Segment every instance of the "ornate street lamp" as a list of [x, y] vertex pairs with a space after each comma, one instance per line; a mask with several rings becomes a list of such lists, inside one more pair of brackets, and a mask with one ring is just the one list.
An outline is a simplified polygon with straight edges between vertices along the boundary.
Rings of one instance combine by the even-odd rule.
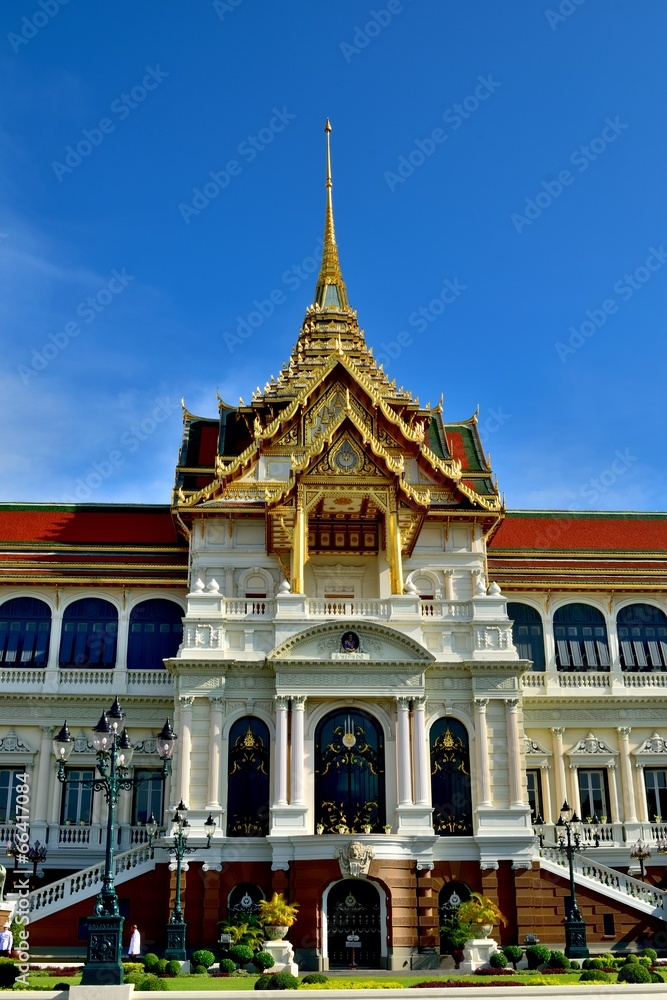
[[[599, 821], [596, 815], [588, 825], [595, 843], [583, 845], [582, 840], [582, 830], [583, 824], [565, 800], [561, 809], [559, 819], [555, 825], [558, 841], [551, 847], [567, 857], [569, 869], [571, 906], [565, 920], [566, 956], [570, 958], [584, 958], [589, 956], [586, 939], [586, 925], [577, 904], [573, 861], [575, 854], [599, 845]], [[542, 819], [539, 815], [533, 825], [540, 844], [540, 848], [544, 848], [544, 825]]]
[[[171, 913], [167, 930], [167, 948], [164, 954], [166, 959], [186, 960], [186, 923], [184, 919], [181, 903], [181, 881], [183, 856], [199, 851], [200, 848], [187, 846], [187, 842], [191, 829], [187, 817], [188, 809], [182, 800], [176, 808], [172, 823], [171, 834], [173, 841], [173, 846], [167, 848], [168, 852], [176, 857], [176, 885], [174, 905]], [[217, 824], [209, 814], [204, 826], [207, 840], [205, 848], [209, 848]]]
[[18, 864], [33, 864], [31, 888], [35, 888], [37, 880], [43, 878], [45, 872], [38, 866], [44, 863], [47, 856], [47, 847], [37, 840], [32, 844], [21, 844], [12, 839], [7, 842], [6, 849], [7, 856], [14, 858], [13, 875], [13, 885], [16, 885], [17, 874], [24, 875], [24, 871], [17, 873]]
[[[124, 982], [121, 957], [123, 917], [119, 915], [118, 900], [115, 888], [114, 845], [116, 838], [116, 808], [121, 790], [132, 790], [154, 775], [129, 777], [129, 769], [133, 753], [132, 745], [126, 730], [119, 731], [125, 716], [116, 697], [110, 710], [103, 713], [94, 729], [92, 742], [96, 752], [96, 766], [100, 776], [83, 779], [68, 779], [65, 765], [74, 747], [74, 741], [66, 722], [53, 741], [53, 750], [58, 763], [57, 779], [65, 785], [76, 785], [104, 793], [108, 806], [105, 863], [101, 890], [97, 897], [94, 915], [88, 918], [88, 953], [81, 980], [82, 985], [118, 985]], [[176, 737], [168, 720], [156, 740], [156, 751], [163, 762], [160, 777], [163, 782], [171, 772], [171, 761]]]
[[632, 846], [630, 850], [630, 857], [634, 860], [639, 861], [641, 876], [641, 880], [645, 882], [645, 866], [644, 862], [651, 857], [651, 850], [648, 844], [640, 838]]

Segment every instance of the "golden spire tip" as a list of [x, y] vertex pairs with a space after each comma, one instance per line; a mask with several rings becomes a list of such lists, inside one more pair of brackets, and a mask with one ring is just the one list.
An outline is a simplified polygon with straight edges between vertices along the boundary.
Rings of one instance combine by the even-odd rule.
[[324, 131], [326, 132], [330, 132], [332, 131], [332, 127], [329, 119], [327, 117], [325, 124]]

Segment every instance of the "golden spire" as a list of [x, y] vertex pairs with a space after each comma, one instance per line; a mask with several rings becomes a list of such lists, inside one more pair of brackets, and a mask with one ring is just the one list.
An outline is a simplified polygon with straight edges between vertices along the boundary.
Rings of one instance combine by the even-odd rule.
[[347, 294], [340, 267], [334, 229], [332, 197], [332, 184], [330, 142], [331, 124], [327, 118], [324, 131], [326, 135], [326, 185], [327, 197], [321, 270], [318, 279], [315, 296], [315, 305], [321, 309], [344, 310], [349, 310]]

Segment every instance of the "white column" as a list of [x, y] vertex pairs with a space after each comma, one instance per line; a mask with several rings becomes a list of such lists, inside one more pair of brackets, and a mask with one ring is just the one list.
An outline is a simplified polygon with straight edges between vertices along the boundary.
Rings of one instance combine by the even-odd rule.
[[638, 805], [639, 821], [643, 823], [651, 822], [652, 820], [648, 813], [648, 803], [647, 799], [645, 778], [644, 771], [644, 764], [638, 761], [635, 765], [637, 799]]
[[189, 807], [189, 798], [191, 763], [192, 733], [192, 710], [194, 698], [190, 697], [180, 698], [180, 735], [179, 788], [178, 792], [180, 800]]
[[413, 760], [415, 783], [415, 799], [417, 805], [430, 805], [430, 757], [426, 734], [425, 717], [426, 697], [418, 697], [413, 699]]
[[619, 736], [622, 791], [623, 796], [624, 812], [623, 820], [627, 823], [632, 823], [637, 821], [635, 800], [633, 783], [632, 766], [630, 755], [629, 737], [631, 731], [631, 727], [617, 727], [617, 732]]
[[221, 753], [221, 739], [223, 712], [223, 698], [210, 696], [209, 700], [210, 704], [209, 751], [210, 755], [209, 766], [208, 801], [206, 808], [208, 810], [219, 809]]
[[398, 805], [412, 804], [412, 786], [410, 760], [409, 721], [409, 699], [405, 697], [397, 697], [397, 742], [398, 764]]
[[304, 791], [304, 738], [305, 696], [292, 696], [291, 701], [291, 720], [292, 724], [291, 731], [291, 791], [290, 800], [292, 804], [303, 805], [305, 800]]
[[620, 824], [621, 820], [618, 794], [617, 777], [617, 766], [615, 761], [611, 761], [607, 764], [609, 775], [609, 781], [610, 801], [611, 815], [607, 817], [608, 823]]
[[31, 818], [36, 821], [47, 823], [48, 794], [52, 776], [51, 760], [55, 764], [55, 758], [52, 753], [53, 726], [41, 726], [41, 739], [35, 790], [34, 791], [34, 810]]
[[521, 777], [521, 753], [519, 735], [518, 713], [519, 699], [505, 699], [509, 779], [510, 805], [523, 805], [523, 799]]
[[543, 817], [545, 824], [550, 824], [553, 822], [551, 781], [550, 776], [550, 766], [548, 763], [541, 765], [541, 772], [543, 776]]
[[445, 586], [445, 592], [444, 594], [445, 600], [453, 600], [453, 581], [454, 569], [448, 569], [444, 570]]
[[283, 696], [276, 696], [276, 736], [275, 759], [275, 805], [287, 805], [287, 777], [288, 767], [287, 724], [288, 698]]
[[488, 700], [475, 698], [474, 702], [475, 718], [475, 736], [478, 778], [477, 782], [479, 805], [492, 806], [489, 765], [487, 719], [486, 715]]
[[569, 803], [573, 811], [581, 820], [581, 806], [579, 790], [578, 775], [578, 769], [576, 764], [572, 763], [569, 765], [570, 777], [570, 786]]
[[62, 608], [57, 608], [52, 615], [49, 642], [49, 651], [47, 663], [47, 670], [57, 671], [58, 669], [61, 639], [62, 635]]
[[552, 737], [554, 765], [555, 772], [554, 778], [556, 801], [556, 814], [560, 814], [561, 807], [567, 796], [565, 769], [563, 750], [563, 742], [564, 728], [556, 727], [551, 729]]

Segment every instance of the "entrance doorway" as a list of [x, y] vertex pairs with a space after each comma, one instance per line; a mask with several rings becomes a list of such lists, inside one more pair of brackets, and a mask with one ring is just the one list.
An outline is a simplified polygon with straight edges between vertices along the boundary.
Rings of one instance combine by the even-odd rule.
[[[361, 968], [380, 968], [383, 964], [381, 953], [380, 899], [378, 891], [373, 883], [363, 879], [346, 879], [330, 887], [326, 904], [327, 920], [327, 939], [329, 968], [347, 968], [353, 964]], [[349, 941], [358, 942], [358, 946], [352, 949], [348, 946]], [[354, 952], [354, 964], [351, 958]]]

